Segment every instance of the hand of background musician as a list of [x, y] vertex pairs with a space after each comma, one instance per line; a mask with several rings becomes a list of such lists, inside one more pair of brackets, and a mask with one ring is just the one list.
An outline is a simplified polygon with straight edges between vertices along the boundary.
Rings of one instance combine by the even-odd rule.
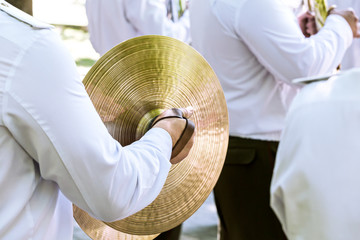
[[329, 11], [329, 15], [333, 14], [337, 14], [345, 18], [345, 19], [348, 23], [353, 33], [353, 37], [356, 38], [360, 38], [360, 27], [358, 15], [356, 14], [352, 8], [350, 8], [346, 10], [339, 10], [335, 8], [337, 7], [331, 7]]
[[298, 18], [298, 22], [301, 29], [305, 37], [309, 37], [312, 35], [316, 34], [318, 31], [317, 27], [316, 26], [315, 16], [313, 12], [307, 11], [299, 16]]

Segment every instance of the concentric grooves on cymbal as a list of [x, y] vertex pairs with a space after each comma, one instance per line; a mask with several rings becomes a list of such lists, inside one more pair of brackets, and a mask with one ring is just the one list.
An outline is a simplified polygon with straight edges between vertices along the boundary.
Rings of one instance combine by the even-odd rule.
[[[134, 38], [117, 45], [96, 62], [84, 79], [84, 84], [93, 103], [112, 136], [123, 145], [127, 145], [140, 138], [145, 132], [144, 126], [156, 115], [164, 109], [175, 107], [184, 107], [191, 106], [195, 109], [191, 120], [196, 124], [196, 135], [194, 145], [188, 157], [178, 164], [172, 166], [165, 184], [160, 194], [149, 206], [135, 214], [122, 220], [110, 223], [103, 223], [91, 217], [75, 206], [74, 210], [75, 218], [86, 233], [95, 240], [94, 230], [89, 227], [89, 222], [93, 222], [100, 231], [118, 235], [124, 233], [132, 235], [145, 235], [140, 239], [145, 239], [151, 235], [160, 233], [175, 227], [187, 219], [199, 208], [209, 195], [219, 176], [224, 162], [228, 141], [228, 116], [226, 104], [222, 89], [216, 75], [204, 58], [191, 47], [184, 43], [169, 37], [151, 35]], [[98, 230], [96, 239], [101, 239]]]

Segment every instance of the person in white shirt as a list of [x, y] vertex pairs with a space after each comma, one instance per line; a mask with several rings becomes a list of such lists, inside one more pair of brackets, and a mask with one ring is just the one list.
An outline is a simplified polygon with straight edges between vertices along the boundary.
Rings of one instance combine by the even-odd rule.
[[[352, 44], [346, 52], [341, 62], [341, 70], [345, 70], [350, 69], [356, 67], [360, 67], [360, 39], [354, 39], [353, 43]], [[328, 5], [335, 5], [339, 8], [345, 9], [348, 8], [352, 8], [356, 13], [360, 13], [360, 1], [356, 0], [328, 0]]]
[[352, 69], [340, 72], [339, 76], [333, 77], [326, 81], [320, 81], [309, 84], [303, 88], [294, 100], [287, 115], [284, 129], [279, 146], [271, 187], [271, 205], [279, 218], [288, 238], [292, 240], [302, 239], [306, 240], [319, 239], [333, 240], [348, 239], [359, 239], [360, 235], [360, 192], [358, 188], [360, 180], [359, 168], [360, 144], [359, 138], [360, 130], [360, 68], [352, 68]]
[[[178, 139], [186, 123], [183, 119], [171, 118], [160, 121], [139, 140], [130, 145], [123, 147], [110, 135], [92, 103], [77, 72], [75, 63], [56, 32], [52, 30], [51, 26], [38, 21], [4, 1], [0, 0], [0, 155], [1, 162], [0, 175], [0, 240], [27, 239], [59, 239], [64, 240], [73, 238], [73, 225], [72, 202], [94, 217], [104, 221], [113, 221], [124, 218], [144, 208], [154, 200], [161, 190], [166, 179], [171, 165], [170, 160], [173, 145]], [[181, 160], [187, 155], [193, 141], [193, 135], [181, 154], [171, 160]], [[184, 117], [191, 117], [192, 109], [182, 109]]]
[[[85, 6], [88, 23], [88, 28], [90, 41], [95, 51], [101, 55], [105, 54], [109, 50], [122, 42], [132, 38], [144, 35], [160, 35], [172, 37], [188, 44], [191, 42], [189, 13], [188, 8], [188, 1], [180, 0], [86, 0]], [[181, 225], [160, 235], [155, 239], [160, 240], [175, 240], [179, 239], [181, 232]]]
[[[292, 99], [300, 89], [291, 83], [292, 79], [302, 77], [333, 72], [340, 62], [346, 50], [357, 35], [355, 18], [353, 13], [349, 11], [343, 12], [333, 11], [326, 21], [325, 25], [317, 34], [307, 38], [302, 32], [314, 32], [315, 25], [310, 24], [308, 31], [300, 27], [299, 21], [292, 8], [288, 7], [283, 0], [199, 0], [189, 2], [192, 46], [200, 52], [213, 68], [219, 79], [223, 88], [229, 113], [230, 127], [229, 145], [224, 167], [214, 190], [215, 201], [220, 219], [220, 239], [274, 240], [285, 239], [281, 225], [270, 206], [270, 185], [277, 148], [284, 125], [285, 116]], [[299, 18], [308, 19], [314, 24], [314, 18]]]
[[[189, 44], [191, 42], [189, 13], [187, 4], [188, 1], [180, 0], [86, 0], [85, 6], [88, 23], [88, 29], [91, 43], [96, 52], [102, 55], [118, 44], [132, 38], [144, 35], [161, 35], [174, 38]], [[181, 230], [181, 225], [158, 236], [156, 240], [176, 240], [180, 238]]]
[[144, 35], [162, 35], [175, 38], [186, 43], [191, 43], [190, 28], [189, 13], [187, 9], [187, 4], [185, 1], [171, 0], [86, 0], [86, 12], [88, 20], [88, 28], [91, 42], [95, 50], [101, 55], [105, 53], [113, 47], [122, 42], [128, 39]]

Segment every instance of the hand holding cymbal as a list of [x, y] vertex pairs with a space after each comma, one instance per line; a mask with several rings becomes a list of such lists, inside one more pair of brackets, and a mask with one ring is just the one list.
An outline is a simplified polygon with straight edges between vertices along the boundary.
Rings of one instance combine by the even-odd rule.
[[153, 127], [159, 127], [165, 129], [170, 135], [172, 139], [173, 145], [173, 150], [170, 162], [173, 164], [179, 163], [182, 160], [187, 157], [192, 147], [194, 142], [195, 132], [195, 124], [189, 119], [193, 113], [193, 107], [188, 107], [186, 108], [175, 108], [169, 109], [162, 113], [158, 116], [154, 118], [154, 120], [151, 125]]

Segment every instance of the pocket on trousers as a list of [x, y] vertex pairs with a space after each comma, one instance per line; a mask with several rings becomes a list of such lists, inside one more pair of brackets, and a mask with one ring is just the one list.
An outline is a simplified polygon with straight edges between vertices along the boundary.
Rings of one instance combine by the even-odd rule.
[[229, 148], [226, 157], [225, 164], [237, 164], [246, 165], [251, 163], [254, 161], [256, 154], [256, 150], [254, 149], [237, 149], [235, 148], [233, 149]]

